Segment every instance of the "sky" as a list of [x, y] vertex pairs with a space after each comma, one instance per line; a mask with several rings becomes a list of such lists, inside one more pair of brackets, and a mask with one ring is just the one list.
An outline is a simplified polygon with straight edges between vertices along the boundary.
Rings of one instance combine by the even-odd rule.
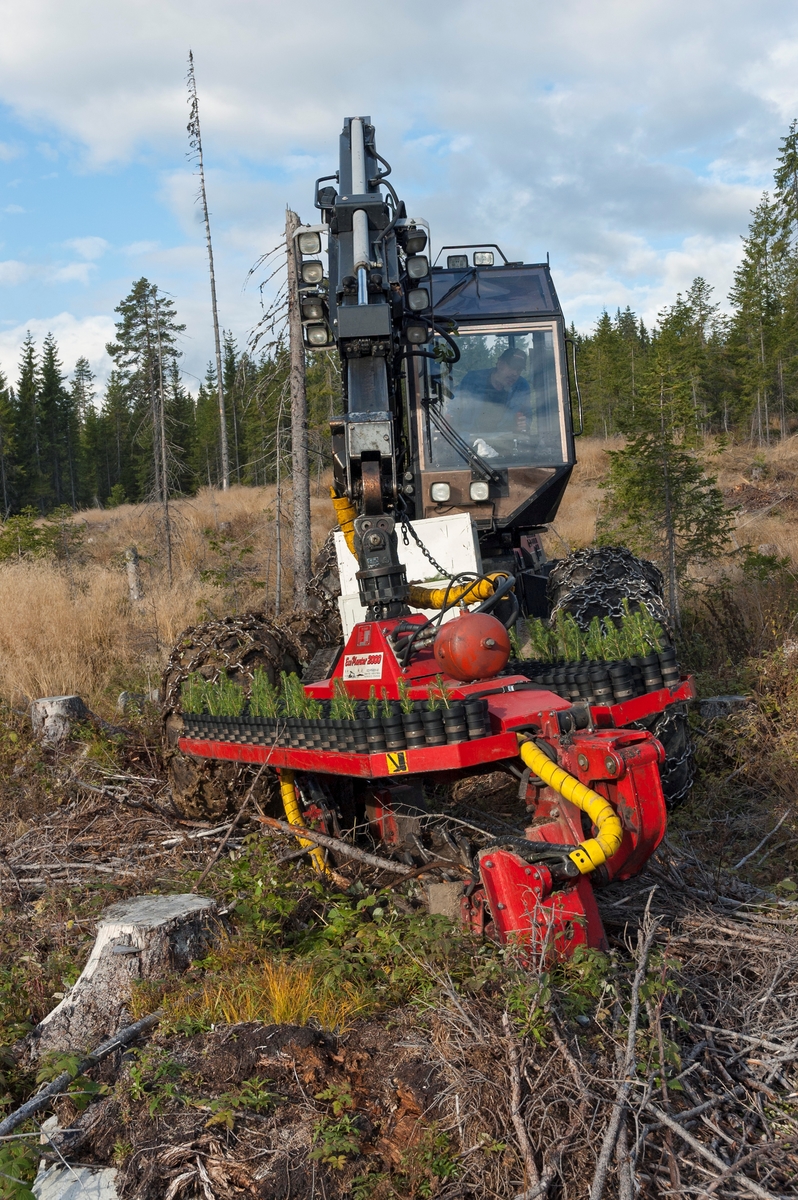
[[752, 209], [771, 182], [779, 142], [798, 113], [798, 5], [780, 0], [508, 0], [426, 0], [307, 0], [301, 5], [262, 0], [0, 0], [0, 367], [13, 383], [24, 333], [56, 335], [66, 371], [84, 354], [101, 381], [112, 365], [103, 347], [114, 336], [114, 308], [142, 275], [173, 296], [181, 322], [184, 380], [195, 391], [213, 351], [206, 250], [194, 168], [187, 156], [186, 66], [189, 47], [195, 56], [221, 320], [243, 349], [261, 314], [260, 272], [247, 279], [256, 260], [279, 242], [288, 204], [307, 222], [315, 220], [313, 181], [335, 170], [343, 117], [369, 114], [409, 214], [430, 221], [433, 245], [497, 241], [510, 260], [542, 261], [548, 253], [566, 319], [587, 333], [603, 309], [629, 306], [648, 323], [700, 274], [724, 304]]

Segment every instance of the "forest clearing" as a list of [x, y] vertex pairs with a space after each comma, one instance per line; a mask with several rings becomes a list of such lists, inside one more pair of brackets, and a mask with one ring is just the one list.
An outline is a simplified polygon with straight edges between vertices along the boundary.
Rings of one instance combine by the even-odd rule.
[[[0, 1024], [6, 1113], [69, 1063], [62, 1053], [37, 1061], [25, 1034], [59, 1002], [82, 968], [107, 905], [139, 895], [199, 892], [217, 902], [223, 932], [188, 971], [134, 986], [126, 1011], [134, 1021], [156, 1010], [163, 1014], [144, 1046], [81, 1075], [54, 1107], [63, 1133], [41, 1151], [30, 1134], [1, 1144], [6, 1194], [22, 1197], [38, 1161], [108, 1164], [120, 1195], [141, 1198], [215, 1196], [435, 1197], [633, 1195], [692, 1194], [710, 1171], [712, 1195], [795, 1195], [798, 930], [796, 752], [798, 438], [765, 449], [734, 444], [707, 458], [734, 516], [735, 549], [685, 589], [680, 658], [696, 674], [700, 696], [740, 695], [734, 705], [691, 712], [699, 769], [692, 796], [671, 819], [665, 844], [636, 879], [597, 892], [611, 948], [552, 965], [454, 932], [446, 917], [424, 915], [422, 885], [351, 859], [325, 881], [297, 856], [294, 839], [259, 822], [257, 811], [278, 813], [273, 790], [234, 821], [248, 786], [215, 822], [181, 814], [169, 801], [156, 690], [171, 646], [186, 626], [224, 614], [276, 606], [275, 488], [209, 489], [174, 503], [173, 586], [167, 584], [157, 505], [78, 512], [47, 553], [6, 559], [0, 577], [6, 621], [0, 639], [0, 676], [3, 680]], [[554, 557], [594, 541], [611, 441], [582, 439], [580, 460], [546, 548]], [[523, 818], [514, 783], [495, 771], [481, 786], [428, 797], [450, 819], [511, 825]], [[38, 695], [82, 694], [93, 714], [60, 749], [32, 739], [26, 704]], [[335, 521], [323, 477], [312, 497], [314, 553]], [[131, 601], [126, 549], [137, 546], [142, 599]], [[281, 579], [281, 616], [293, 615], [288, 553]], [[137, 695], [124, 713], [116, 709], [120, 691]]]

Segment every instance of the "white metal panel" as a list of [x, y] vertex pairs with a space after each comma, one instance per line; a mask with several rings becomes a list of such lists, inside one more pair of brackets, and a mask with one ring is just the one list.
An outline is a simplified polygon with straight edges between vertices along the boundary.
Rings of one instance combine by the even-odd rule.
[[[454, 574], [461, 571], [481, 572], [482, 568], [475, 528], [469, 514], [460, 513], [420, 520], [411, 523], [423, 544], [442, 567]], [[357, 561], [348, 548], [341, 530], [336, 530], [334, 537], [341, 585], [341, 595], [338, 600], [345, 640], [350, 636], [353, 626], [365, 618], [365, 609], [360, 605], [356, 574], [358, 567]], [[397, 527], [398, 551], [399, 560], [406, 566], [408, 581], [413, 582], [445, 585], [447, 581], [428, 561], [412, 537], [406, 547], [403, 543], [401, 528]], [[454, 608], [445, 614], [444, 620], [450, 619], [457, 614], [458, 609]], [[433, 610], [412, 610], [424, 612], [426, 616], [434, 615]]]

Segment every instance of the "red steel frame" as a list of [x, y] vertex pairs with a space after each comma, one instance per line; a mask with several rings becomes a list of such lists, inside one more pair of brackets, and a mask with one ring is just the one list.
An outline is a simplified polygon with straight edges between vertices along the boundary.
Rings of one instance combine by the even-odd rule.
[[[624, 727], [696, 696], [692, 680], [684, 676], [675, 690], [665, 688], [616, 705], [590, 708], [590, 727], [562, 736], [558, 716], [572, 704], [520, 675], [469, 683], [444, 679], [455, 700], [476, 694], [488, 699], [492, 733], [488, 737], [456, 744], [370, 754], [359, 754], [181, 737], [180, 750], [199, 757], [265, 764], [302, 772], [399, 782], [410, 776], [463, 771], [518, 758], [518, 729], [553, 745], [564, 770], [607, 798], [619, 815], [625, 833], [620, 848], [599, 872], [603, 881], [629, 878], [638, 872], [665, 835], [666, 815], [659, 774], [663, 748], [650, 734]], [[606, 942], [589, 875], [567, 884], [556, 883], [546, 867], [499, 846], [481, 852], [479, 877], [462, 895], [463, 922], [476, 932], [487, 932], [503, 941], [520, 940], [543, 952], [568, 955], [580, 944], [602, 948]], [[401, 668], [389, 637], [398, 621], [365, 622], [356, 626], [330, 679], [306, 685], [306, 692], [322, 700], [332, 697], [334, 678], [342, 679], [353, 698], [366, 699], [373, 685], [395, 700], [401, 678], [413, 699], [423, 698], [439, 671], [430, 646], [419, 651], [407, 669]], [[572, 846], [585, 839], [581, 811], [550, 788], [533, 779], [528, 786], [527, 805], [532, 819], [526, 835], [528, 842]], [[411, 624], [424, 624], [423, 616], [404, 618]]]

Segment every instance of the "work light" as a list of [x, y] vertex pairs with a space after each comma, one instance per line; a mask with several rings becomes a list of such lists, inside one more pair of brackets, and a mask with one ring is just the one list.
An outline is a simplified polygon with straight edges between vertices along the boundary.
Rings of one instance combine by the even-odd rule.
[[494, 263], [494, 255], [492, 251], [476, 251], [473, 256], [474, 266], [492, 266]]
[[322, 262], [317, 260], [312, 260], [301, 264], [301, 277], [303, 282], [307, 284], [319, 284], [322, 280], [324, 276], [324, 270]]
[[423, 344], [430, 340], [431, 333], [427, 326], [419, 324], [409, 324], [406, 329], [406, 336], [408, 341], [412, 344]]
[[312, 298], [302, 301], [302, 315], [305, 320], [319, 321], [324, 319], [324, 309], [321, 299]]
[[476, 481], [471, 483], [470, 488], [470, 496], [473, 501], [486, 501], [489, 497], [489, 486], [487, 482], [483, 481]]
[[428, 288], [416, 288], [409, 291], [408, 296], [408, 303], [410, 310], [416, 312], [429, 307], [430, 300]]
[[449, 500], [451, 491], [449, 483], [445, 482], [436, 482], [431, 485], [430, 493], [432, 500], [438, 503], [444, 502]]
[[447, 269], [467, 269], [469, 264], [467, 255], [451, 255], [447, 257]]
[[315, 347], [328, 345], [329, 340], [329, 332], [327, 326], [320, 324], [313, 324], [305, 327], [306, 340], [309, 345]]
[[421, 228], [413, 226], [408, 231], [406, 246], [408, 255], [415, 255], [421, 253], [425, 248], [427, 241], [427, 233]]
[[408, 276], [412, 279], [420, 279], [426, 277], [429, 273], [429, 262], [427, 256], [423, 255], [418, 255], [407, 258], [407, 270]]
[[303, 232], [299, 234], [297, 239], [300, 252], [304, 255], [313, 255], [321, 252], [321, 235], [317, 232]]

